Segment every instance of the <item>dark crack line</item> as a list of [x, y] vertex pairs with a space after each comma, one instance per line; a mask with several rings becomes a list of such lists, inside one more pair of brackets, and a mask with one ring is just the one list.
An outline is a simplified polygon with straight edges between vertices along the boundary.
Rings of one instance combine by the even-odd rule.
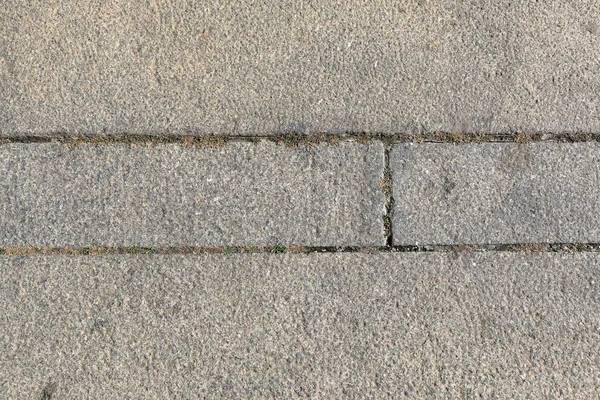
[[87, 144], [96, 145], [128, 145], [143, 144], [152, 145], [173, 143], [191, 147], [218, 147], [234, 142], [247, 142], [256, 143], [260, 141], [270, 141], [293, 148], [316, 145], [324, 143], [333, 145], [348, 141], [363, 143], [374, 141], [379, 141], [387, 144], [410, 143], [442, 143], [465, 144], [488, 143], [518, 143], [523, 144], [539, 142], [573, 143], [578, 142], [600, 142], [600, 133], [531, 133], [516, 132], [507, 134], [453, 133], [439, 132], [418, 134], [349, 132], [337, 134], [317, 133], [313, 134], [289, 133], [266, 135], [252, 135], [182, 134], [133, 134], [95, 135], [91, 134], [75, 135], [57, 132], [44, 135], [24, 135], [0, 136], [0, 145], [13, 143], [28, 144], [51, 143], [61, 143], [74, 146]]
[[391, 145], [386, 143], [384, 154], [384, 176], [381, 184], [382, 190], [385, 196], [386, 205], [385, 206], [384, 225], [386, 236], [386, 246], [391, 249], [393, 246], [393, 229], [392, 222], [393, 206], [394, 202], [393, 197], [393, 180], [390, 162], [390, 157]]
[[571, 253], [600, 252], [600, 243], [527, 243], [523, 244], [447, 245], [413, 245], [391, 246], [300, 246], [296, 245], [286, 246], [282, 245], [266, 246], [215, 246], [193, 247], [141, 247], [137, 246], [123, 247], [104, 247], [100, 246], [82, 247], [0, 247], [0, 255], [7, 256], [32, 256], [55, 255], [86, 256], [129, 255], [192, 255], [215, 254], [227, 255], [240, 254], [302, 254], [325, 253], [361, 253], [368, 254], [409, 252], [414, 253], [441, 252], [467, 253], [472, 252], [509, 252], [532, 253]]

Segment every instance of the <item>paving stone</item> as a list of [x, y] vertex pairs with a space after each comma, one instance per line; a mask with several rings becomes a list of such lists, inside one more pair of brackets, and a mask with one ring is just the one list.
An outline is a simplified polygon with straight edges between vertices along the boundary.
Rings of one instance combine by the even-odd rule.
[[600, 255], [592, 253], [566, 254], [521, 254], [507, 253], [425, 253], [273, 255], [62, 257], [0, 257], [0, 398], [43, 398], [44, 391], [59, 399], [102, 398], [391, 398], [499, 398], [508, 399], [553, 398], [600, 398], [600, 342]]
[[148, 147], [144, 145], [86, 145], [75, 147], [59, 144], [13, 144], [0, 146], [0, 246], [170, 246], [259, 245], [289, 244], [322, 246], [385, 245], [383, 218], [385, 212], [385, 199], [380, 186], [384, 165], [384, 151], [381, 143], [362, 144], [346, 142], [336, 146], [324, 144], [292, 150], [277, 144], [264, 141], [260, 143], [230, 143], [220, 148], [185, 147], [173, 144]]
[[394, 206], [392, 219], [394, 243], [398, 245], [538, 243], [575, 243], [600, 241], [600, 142], [571, 144], [561, 143], [493, 143], [469, 145], [435, 144], [418, 145], [406, 144], [394, 146], [391, 152], [390, 161], [393, 177]]
[[25, 2], [21, 0], [5, 0], [0, 14], [0, 129], [2, 135], [73, 133], [181, 133], [268, 134], [276, 132], [432, 132], [436, 131], [501, 133], [523, 131], [555, 133], [574, 132], [600, 132], [600, 3], [596, 0], [390, 0], [376, 1], [354, 0], [298, 1], [287, 0], [129, 1], [107, 2], [102, 0]]

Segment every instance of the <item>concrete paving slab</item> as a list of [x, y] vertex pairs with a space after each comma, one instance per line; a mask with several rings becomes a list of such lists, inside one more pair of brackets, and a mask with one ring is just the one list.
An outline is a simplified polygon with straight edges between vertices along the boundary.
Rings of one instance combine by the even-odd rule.
[[0, 257], [0, 398], [50, 398], [55, 399], [112, 398], [313, 398], [339, 399], [390, 398], [492, 398], [501, 399], [568, 398], [600, 398], [600, 258], [599, 254], [435, 253], [403, 253], [371, 255], [349, 254], [205, 256]]
[[0, 147], [0, 246], [165, 246], [262, 245], [287, 244], [323, 246], [385, 245], [383, 218], [385, 211], [385, 198], [380, 187], [384, 166], [384, 149], [381, 143], [362, 144], [347, 142], [337, 145], [321, 145], [290, 150], [284, 146], [264, 141], [259, 143], [231, 143], [219, 148], [186, 147], [178, 145], [133, 146], [125, 145], [86, 145], [75, 147], [59, 144], [11, 144]]
[[600, 3], [596, 0], [369, 0], [283, 1], [279, 0], [203, 1], [107, 1], [100, 0], [27, 2], [19, 0], [4, 0], [0, 15], [0, 126], [1, 135], [72, 133], [171, 133], [269, 134], [283, 132], [432, 132], [436, 131], [506, 133], [522, 131], [555, 133], [600, 131]]
[[393, 211], [393, 242], [398, 245], [538, 243], [569, 243], [600, 242], [600, 142], [571, 144], [561, 143], [493, 143], [469, 145], [435, 144], [418, 145], [406, 144], [394, 146], [390, 155], [393, 183], [394, 204]]

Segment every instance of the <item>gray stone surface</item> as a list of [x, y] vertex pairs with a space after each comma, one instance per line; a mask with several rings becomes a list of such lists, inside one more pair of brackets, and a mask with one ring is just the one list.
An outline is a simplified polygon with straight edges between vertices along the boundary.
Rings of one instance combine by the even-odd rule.
[[420, 145], [406, 144], [393, 146], [390, 157], [393, 180], [394, 206], [392, 219], [394, 243], [398, 245], [456, 244], [549, 243], [600, 242], [600, 142], [575, 144], [547, 143], [518, 144], [512, 143], [494, 143], [471, 145], [433, 144]]
[[436, 253], [404, 253], [371, 255], [347, 254], [209, 256], [205, 257], [158, 256], [120, 257], [0, 257], [0, 399], [43, 398], [44, 390], [56, 399], [107, 398], [318, 398], [333, 399], [398, 398], [591, 399], [600, 398], [600, 255], [594, 254]]
[[220, 148], [207, 149], [175, 145], [137, 146], [119, 145], [71, 147], [59, 144], [13, 144], [0, 146], [0, 246], [132, 246], [261, 245], [288, 244], [326, 246], [386, 244], [383, 223], [386, 203], [379, 183], [383, 176], [384, 150], [380, 143], [361, 144], [346, 142], [336, 146], [323, 144], [294, 150], [264, 140], [260, 144], [232, 143]]
[[20, 0], [4, 0], [0, 12], [0, 129], [1, 135], [69, 133], [191, 133], [262, 134], [287, 131], [314, 132], [367, 131], [371, 132], [466, 131], [501, 133], [518, 130], [550, 132], [600, 132], [600, 3], [596, 0], [392, 0], [378, 1], [356, 0], [299, 1], [246, 0], [125, 1], [108, 2], [101, 0], [28, 2]]

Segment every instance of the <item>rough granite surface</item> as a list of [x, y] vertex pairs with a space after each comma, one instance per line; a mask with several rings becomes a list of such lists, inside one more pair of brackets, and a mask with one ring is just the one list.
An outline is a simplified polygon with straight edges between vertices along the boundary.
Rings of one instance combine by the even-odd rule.
[[138, 133], [149, 134], [267, 134], [283, 132], [432, 132], [437, 131], [502, 133], [520, 131], [555, 133], [600, 131], [600, 5], [597, 0], [333, 0], [314, 1], [272, 0], [191, 0], [109, 1], [100, 0], [27, 2], [20, 0], [3, 0], [0, 15], [0, 135], [23, 135]]
[[392, 219], [394, 245], [460, 244], [549, 243], [571, 243], [600, 242], [600, 142], [584, 143], [532, 143], [528, 144], [494, 143], [467, 145], [439, 144], [405, 144], [393, 146], [389, 161], [393, 177], [394, 205]]
[[0, 399], [165, 398], [314, 398], [337, 399], [458, 398], [531, 399], [553, 398], [600, 399], [600, 256], [596, 254], [436, 253], [402, 253], [373, 255], [347, 254], [206, 256], [0, 257]]
[[259, 143], [231, 143], [219, 148], [184, 147], [179, 145], [134, 146], [124, 145], [86, 145], [75, 147], [59, 144], [12, 144], [0, 146], [0, 246], [220, 246], [224, 245], [253, 246], [284, 244], [323, 246], [385, 245], [384, 219], [385, 199], [380, 186], [384, 167], [384, 149], [381, 143], [363, 144], [348, 142], [333, 146], [324, 144], [293, 149], [263, 140]]

